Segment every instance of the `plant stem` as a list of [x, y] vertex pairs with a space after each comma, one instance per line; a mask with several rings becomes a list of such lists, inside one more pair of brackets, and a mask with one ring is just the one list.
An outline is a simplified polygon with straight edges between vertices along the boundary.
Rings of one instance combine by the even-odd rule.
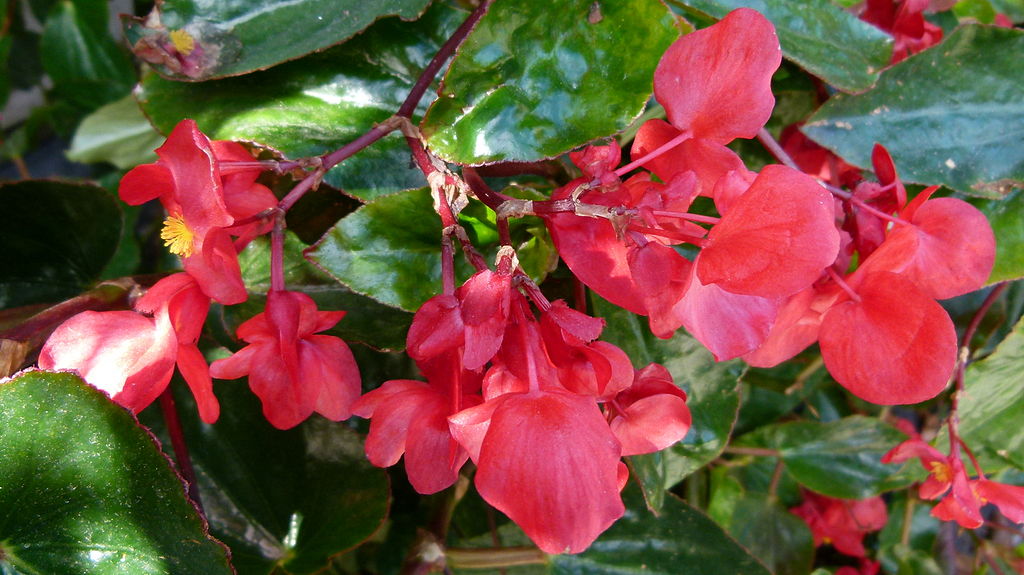
[[548, 561], [547, 555], [537, 548], [529, 547], [508, 547], [496, 549], [477, 549], [449, 548], [446, 552], [449, 566], [461, 569], [491, 569], [527, 565], [545, 565]]
[[188, 495], [195, 504], [200, 513], [204, 512], [198, 489], [195, 471], [192, 465], [180, 420], [173, 397], [172, 387], [168, 386], [159, 397], [160, 407], [167, 430], [170, 437], [178, 469], [188, 486]]

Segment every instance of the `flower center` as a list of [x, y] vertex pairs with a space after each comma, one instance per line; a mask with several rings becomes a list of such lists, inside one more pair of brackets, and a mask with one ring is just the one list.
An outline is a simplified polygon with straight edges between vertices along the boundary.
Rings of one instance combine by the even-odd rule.
[[176, 50], [184, 56], [188, 56], [195, 48], [195, 40], [184, 28], [170, 32], [170, 39]]
[[934, 476], [936, 480], [945, 483], [952, 481], [952, 476], [953, 474], [951, 468], [946, 464], [938, 461], [934, 461], [930, 464], [931, 468], [931, 472]]
[[160, 236], [164, 241], [164, 245], [169, 248], [170, 253], [183, 257], [188, 257], [192, 254], [193, 248], [194, 233], [188, 227], [183, 218], [171, 216], [166, 218]]

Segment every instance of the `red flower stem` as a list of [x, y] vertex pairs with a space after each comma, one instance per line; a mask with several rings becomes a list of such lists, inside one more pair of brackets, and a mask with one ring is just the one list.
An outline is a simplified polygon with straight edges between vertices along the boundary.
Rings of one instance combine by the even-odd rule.
[[672, 217], [694, 222], [703, 223], [714, 225], [720, 221], [720, 218], [711, 216], [707, 216], [685, 212], [670, 211], [664, 210], [653, 210], [651, 213], [656, 216]]
[[803, 171], [766, 128], [761, 128], [758, 132], [756, 137], [767, 150], [779, 161], [786, 166], [799, 171]]
[[853, 288], [849, 286], [841, 276], [831, 266], [825, 269], [828, 274], [847, 295], [856, 302], [862, 301], [860, 297]]
[[585, 313], [588, 312], [587, 292], [585, 284], [573, 275], [573, 280], [574, 308], [578, 311]]
[[634, 169], [640, 167], [645, 163], [657, 158], [678, 145], [692, 137], [688, 131], [683, 131], [678, 135], [659, 147], [638, 159], [631, 162], [626, 165], [619, 168], [614, 171], [616, 176], [621, 177]]
[[512, 279], [526, 292], [526, 294], [534, 304], [541, 312], [545, 312], [550, 309], [551, 305], [549, 301], [539, 288], [527, 274], [518, 268]]
[[480, 175], [472, 167], [465, 167], [462, 171], [462, 175], [466, 183], [473, 192], [475, 196], [496, 213], [497, 219], [497, 228], [501, 245], [512, 245], [509, 229], [508, 217], [498, 210], [499, 206], [509, 199], [513, 199], [498, 193], [489, 187]]
[[905, 225], [914, 225], [909, 222], [898, 217], [887, 214], [871, 206], [862, 200], [851, 195], [847, 200], [862, 209], [886, 221], [892, 222], [896, 224]]
[[707, 240], [701, 237], [674, 231], [654, 228], [630, 224], [628, 230], [635, 231], [648, 235], [657, 236], [681, 241], [702, 247], [707, 246]]
[[271, 275], [271, 291], [283, 291], [286, 287], [284, 276], [284, 237], [285, 219], [283, 211], [279, 211], [275, 220], [271, 235], [270, 273]]
[[[279, 206], [283, 211], [288, 211], [304, 194], [317, 185], [327, 171], [400, 127], [399, 119], [410, 119], [418, 104], [443, 65], [464, 41], [491, 4], [492, 0], [482, 0], [474, 10], [439, 50], [421, 73], [416, 82], [399, 108], [394, 117], [375, 126], [352, 142], [332, 152], [319, 157], [319, 166], [307, 176], [280, 201]], [[292, 168], [306, 166], [308, 162], [300, 160], [291, 162], [280, 162], [277, 167], [278, 171], [286, 171]]]
[[181, 424], [173, 397], [172, 389], [169, 385], [161, 394], [159, 398], [161, 411], [171, 442], [179, 472], [188, 485], [188, 496], [195, 504], [200, 513], [204, 513], [199, 493], [195, 472], [192, 464]]
[[445, 62], [458, 48], [465, 40], [474, 27], [488, 10], [492, 0], [482, 0], [474, 10], [438, 51], [431, 61], [423, 71], [396, 115], [411, 118], [416, 106]]
[[982, 320], [990, 308], [995, 302], [1009, 286], [1009, 282], [1002, 282], [993, 287], [971, 320], [964, 332], [961, 342], [961, 347], [965, 348], [969, 347], [970, 343], [978, 329]]

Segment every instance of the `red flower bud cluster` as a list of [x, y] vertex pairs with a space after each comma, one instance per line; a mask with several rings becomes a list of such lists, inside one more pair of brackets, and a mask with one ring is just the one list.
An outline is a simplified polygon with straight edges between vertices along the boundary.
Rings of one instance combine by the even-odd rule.
[[[909, 203], [890, 156], [880, 145], [874, 151], [874, 167], [880, 183], [860, 183], [852, 194], [836, 190], [841, 202], [808, 174], [773, 164], [754, 174], [724, 145], [738, 137], [752, 137], [765, 125], [774, 104], [769, 82], [782, 57], [772, 25], [754, 10], [738, 9], [714, 25], [679, 39], [664, 55], [655, 73], [655, 95], [667, 112], [668, 122], [653, 119], [642, 126], [631, 149], [636, 162], [616, 171], [620, 153], [615, 146], [589, 148], [571, 156], [585, 176], [556, 191], [553, 199], [576, 202], [576, 210], [545, 215], [561, 257], [581, 281], [615, 304], [648, 317], [653, 333], [664, 338], [683, 326], [720, 360], [742, 357], [755, 366], [774, 366], [819, 340], [826, 365], [836, 380], [860, 398], [880, 404], [915, 403], [934, 397], [945, 387], [957, 358], [953, 322], [935, 301], [981, 288], [994, 264], [994, 237], [985, 217], [968, 203], [952, 198], [930, 199], [936, 188], [928, 188]], [[693, 202], [699, 197], [711, 198], [720, 218], [688, 213]], [[636, 164], [650, 170], [620, 182], [612, 177]], [[700, 248], [691, 260], [677, 246], [684, 242]]]
[[536, 290], [530, 295], [541, 310], [537, 319], [526, 297], [516, 288], [509, 253], [504, 254], [497, 271], [481, 270], [451, 295], [439, 295], [426, 302], [417, 313], [408, 335], [407, 349], [427, 381], [393, 380], [362, 396], [352, 408], [355, 414], [372, 419], [365, 449], [371, 462], [379, 466], [395, 465], [404, 453], [407, 475], [420, 493], [434, 493], [455, 483], [460, 467], [470, 458], [478, 466], [474, 480], [481, 497], [515, 521], [540, 548], [551, 553], [580, 552], [625, 512], [619, 493], [629, 473], [620, 457], [660, 450], [684, 438], [691, 421], [684, 395], [665, 368], [654, 363], [637, 372], [621, 349], [598, 340], [604, 321], [573, 310], [560, 301], [548, 303]]

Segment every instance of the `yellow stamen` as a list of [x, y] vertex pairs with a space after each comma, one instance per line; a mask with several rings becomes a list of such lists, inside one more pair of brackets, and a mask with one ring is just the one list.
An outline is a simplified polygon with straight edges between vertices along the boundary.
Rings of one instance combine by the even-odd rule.
[[170, 39], [176, 50], [184, 56], [188, 56], [195, 48], [195, 40], [184, 28], [170, 32]]
[[934, 461], [930, 463], [931, 468], [931, 472], [934, 476], [936, 480], [945, 483], [952, 481], [952, 470], [949, 465], [938, 461]]
[[188, 227], [182, 218], [172, 216], [165, 219], [164, 226], [161, 231], [160, 237], [164, 240], [165, 247], [168, 247], [171, 253], [183, 257], [188, 257], [192, 254], [194, 234]]

